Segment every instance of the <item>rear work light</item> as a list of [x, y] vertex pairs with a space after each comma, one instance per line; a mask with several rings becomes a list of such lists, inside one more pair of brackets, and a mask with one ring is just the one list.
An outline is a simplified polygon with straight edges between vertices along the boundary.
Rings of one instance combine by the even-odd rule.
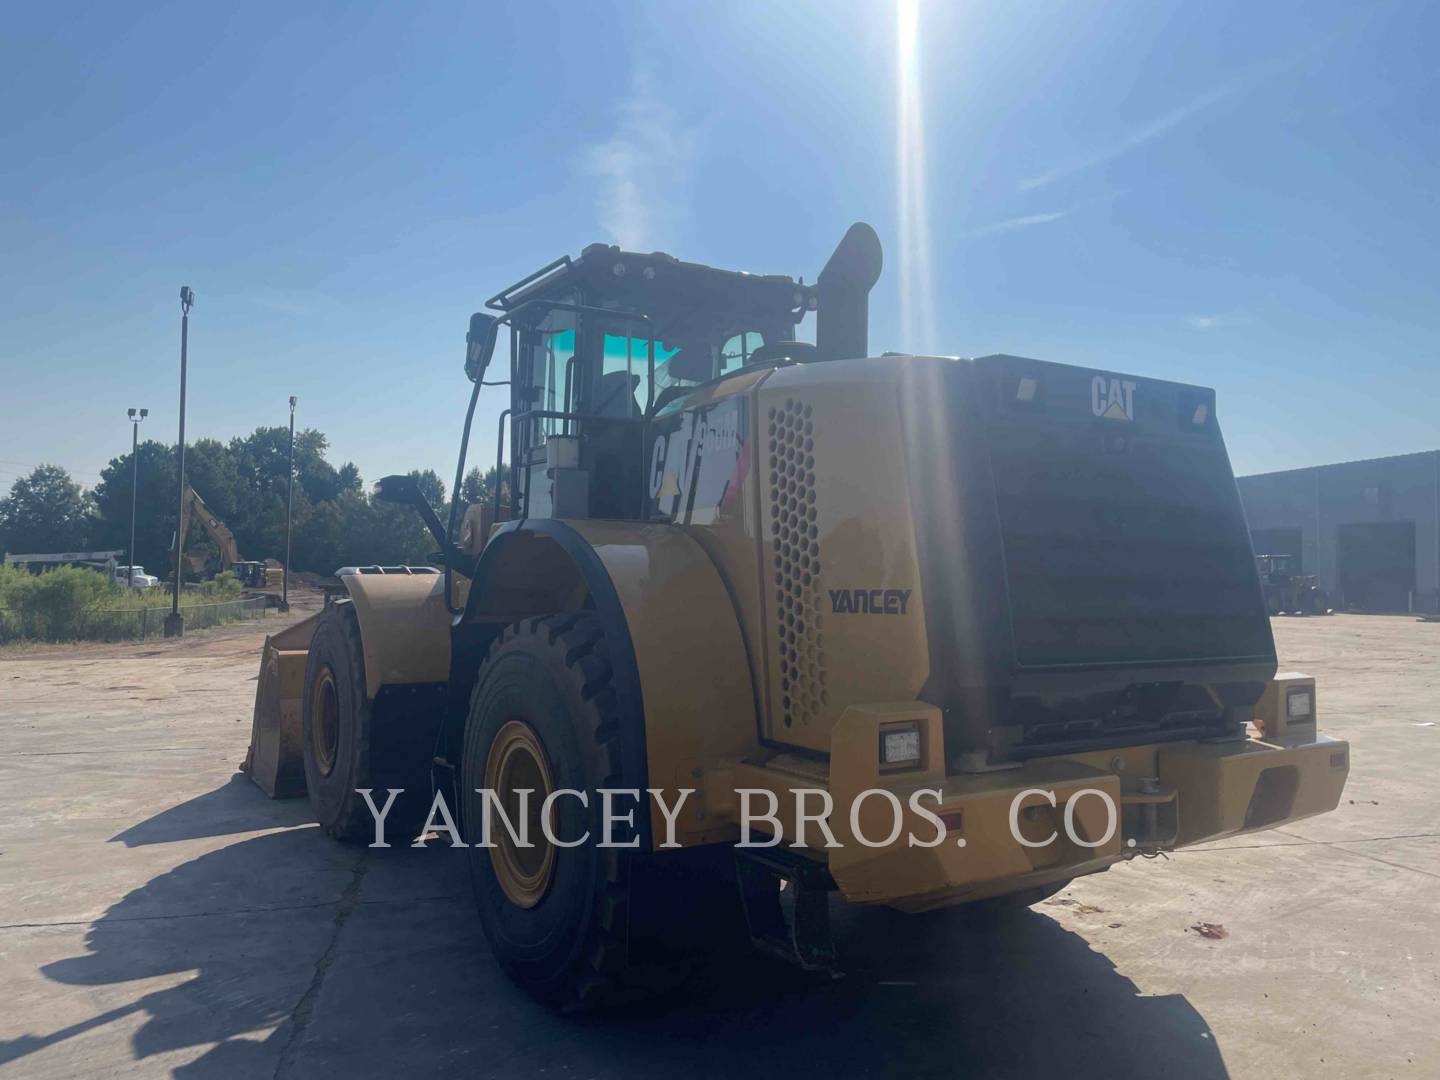
[[880, 743], [880, 759], [883, 766], [918, 765], [921, 759], [921, 738], [918, 725], [882, 729]]
[[1316, 683], [1313, 677], [1297, 672], [1278, 672], [1256, 704], [1254, 718], [1258, 729], [1267, 737], [1278, 737], [1293, 734], [1308, 738], [1314, 738], [1317, 710]]
[[1286, 699], [1286, 706], [1287, 718], [1292, 721], [1307, 721], [1313, 716], [1313, 698], [1308, 689], [1295, 689], [1288, 693]]
[[1199, 433], [1214, 430], [1215, 408], [1211, 394], [1183, 389], [1179, 394], [1177, 415], [1178, 425], [1182, 430]]

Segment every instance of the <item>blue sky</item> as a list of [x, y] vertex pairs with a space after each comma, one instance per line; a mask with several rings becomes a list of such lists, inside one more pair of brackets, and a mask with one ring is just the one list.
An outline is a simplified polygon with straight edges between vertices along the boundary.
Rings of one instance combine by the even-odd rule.
[[[463, 336], [468, 317], [494, 290], [558, 255], [600, 238], [738, 269], [813, 276], [851, 220], [870, 220], [886, 242], [887, 270], [872, 299], [872, 348], [974, 355], [999, 351], [1215, 386], [1234, 464], [1243, 473], [1437, 447], [1440, 380], [1437, 240], [1440, 236], [1440, 7], [1428, 3], [948, 4], [921, 2], [910, 82], [902, 78], [895, 6], [885, 3], [9, 5], [0, 42], [0, 491], [35, 462], [62, 463], [85, 485], [130, 441], [125, 407], [148, 406], [147, 436], [175, 438], [179, 285], [194, 286], [188, 433], [225, 438], [286, 419], [286, 396], [300, 395], [299, 421], [331, 436], [333, 461], [355, 460], [366, 478], [420, 466], [452, 471], [464, 403]], [[484, 397], [473, 456], [488, 464], [503, 389]], [[909, 86], [910, 155], [899, 159], [901, 85]]]

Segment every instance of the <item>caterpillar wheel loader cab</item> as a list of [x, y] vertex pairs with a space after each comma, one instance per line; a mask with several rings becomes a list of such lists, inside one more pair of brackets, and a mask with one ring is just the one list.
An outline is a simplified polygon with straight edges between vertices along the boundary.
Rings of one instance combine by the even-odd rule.
[[[465, 366], [473, 385], [454, 490], [458, 492], [481, 385], [508, 382], [509, 406], [500, 417], [496, 484], [485, 505], [434, 512], [405, 477], [385, 478], [377, 494], [416, 506], [437, 541], [442, 576], [347, 576], [347, 598], [267, 641], [256, 707], [250, 771], [271, 792], [306, 789], [325, 829], [352, 840], [413, 837], [440, 795], [459, 817], [481, 919], [496, 956], [517, 981], [547, 1000], [572, 1004], [605, 998], [635, 972], [628, 944], [655, 911], [683, 911], [701, 934], [710, 925], [695, 898], [730, 897], [755, 942], [810, 968], [831, 966], [826, 895], [916, 911], [975, 901], [1026, 903], [1123, 859], [1283, 824], [1336, 806], [1349, 768], [1348, 746], [1316, 734], [1314, 680], [1277, 671], [1274, 643], [1210, 389], [1005, 355], [974, 359], [868, 354], [868, 293], [880, 274], [880, 244], [869, 226], [854, 225], [812, 285], [594, 245], [503, 290], [471, 322]], [[815, 344], [791, 340], [806, 311], [817, 312]], [[489, 361], [506, 336], [510, 370], [497, 376]], [[725, 875], [660, 873], [687, 861]]]

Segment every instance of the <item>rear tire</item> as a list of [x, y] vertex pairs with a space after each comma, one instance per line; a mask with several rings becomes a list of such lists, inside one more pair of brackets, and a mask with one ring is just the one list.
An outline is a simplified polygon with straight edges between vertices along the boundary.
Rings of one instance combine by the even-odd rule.
[[358, 789], [370, 789], [376, 808], [384, 810], [390, 788], [402, 789], [385, 818], [384, 836], [388, 843], [412, 841], [425, 820], [431, 801], [429, 768], [434, 737], [427, 742], [423, 726], [404, 716], [385, 716], [384, 706], [367, 697], [363, 653], [358, 621], [350, 601], [340, 601], [327, 608], [318, 621], [307, 658], [303, 697], [304, 772], [308, 794], [316, 819], [327, 834], [342, 841], [367, 844], [375, 841], [375, 818]]
[[[507, 629], [494, 645], [478, 677], [467, 720], [461, 769], [464, 792], [462, 826], [467, 844], [478, 845], [482, 838], [483, 802], [476, 789], [493, 782], [508, 813], [516, 803], [511, 791], [530, 785], [531, 842], [546, 850], [528, 852], [514, 844], [497, 814], [493, 816], [490, 847], [471, 846], [467, 852], [473, 889], [481, 923], [497, 960], [514, 981], [545, 1002], [563, 1008], [585, 1008], [614, 1001], [627, 972], [627, 932], [631, 876], [637, 849], [598, 847], [602, 833], [599, 788], [640, 788], [642, 779], [624, 774], [619, 737], [621, 720], [613, 684], [609, 644], [594, 614], [575, 613], [531, 618]], [[588, 807], [571, 795], [555, 800], [555, 836], [572, 843], [588, 831], [589, 839], [575, 847], [554, 847], [537, 832], [542, 789], [585, 791]], [[617, 812], [633, 811], [637, 826], [649, 804], [616, 797]], [[628, 842], [636, 831], [616, 832], [615, 842]]]

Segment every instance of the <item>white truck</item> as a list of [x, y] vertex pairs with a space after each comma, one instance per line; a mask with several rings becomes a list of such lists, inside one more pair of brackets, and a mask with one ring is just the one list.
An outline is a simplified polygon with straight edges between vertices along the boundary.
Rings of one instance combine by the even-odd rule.
[[158, 577], [146, 573], [144, 567], [139, 565], [133, 566], [119, 565], [114, 568], [114, 579], [116, 583], [124, 587], [147, 589], [160, 583]]

